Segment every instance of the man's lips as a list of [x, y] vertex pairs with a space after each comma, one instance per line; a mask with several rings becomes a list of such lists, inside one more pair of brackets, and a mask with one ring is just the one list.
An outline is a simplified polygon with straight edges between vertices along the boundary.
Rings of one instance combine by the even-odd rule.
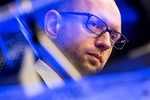
[[100, 56], [96, 53], [87, 53], [88, 55], [97, 59], [98, 59], [101, 64], [102, 62], [102, 57]]

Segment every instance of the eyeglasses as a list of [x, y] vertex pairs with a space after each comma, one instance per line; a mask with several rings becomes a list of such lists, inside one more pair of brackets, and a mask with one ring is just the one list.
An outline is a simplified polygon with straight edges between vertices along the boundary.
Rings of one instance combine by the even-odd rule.
[[98, 36], [102, 36], [104, 33], [109, 32], [110, 36], [111, 45], [117, 49], [120, 50], [123, 48], [128, 41], [128, 40], [122, 33], [112, 30], [110, 30], [105, 22], [98, 17], [90, 13], [73, 12], [58, 12], [62, 15], [64, 14], [68, 14], [72, 15], [70, 14], [76, 15], [87, 16], [88, 18], [86, 22], [86, 25], [87, 29]]

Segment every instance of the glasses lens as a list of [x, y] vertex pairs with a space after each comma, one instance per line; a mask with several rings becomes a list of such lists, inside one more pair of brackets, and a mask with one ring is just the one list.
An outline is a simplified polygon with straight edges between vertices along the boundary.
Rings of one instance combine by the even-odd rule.
[[118, 49], [122, 49], [126, 43], [127, 42], [125, 37], [120, 33], [118, 32], [112, 31], [111, 33], [111, 37], [112, 45], [114, 45], [114, 47]]
[[106, 26], [103, 21], [102, 21], [98, 18], [95, 16], [91, 16], [88, 21], [87, 24], [87, 28], [92, 32], [98, 35], [105, 30], [106, 30], [107, 27]]

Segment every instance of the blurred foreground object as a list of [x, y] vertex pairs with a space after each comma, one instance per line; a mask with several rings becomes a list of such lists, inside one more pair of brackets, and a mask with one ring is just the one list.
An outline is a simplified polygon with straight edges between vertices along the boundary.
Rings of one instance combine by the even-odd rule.
[[[66, 77], [71, 77], [71, 79], [75, 80], [80, 77], [80, 74], [75, 68], [62, 53], [58, 49], [52, 41], [50, 40], [45, 36], [43, 38], [44, 33], [39, 33], [41, 30], [37, 28], [36, 21], [35, 23], [33, 18], [32, 20], [32, 14], [27, 16], [26, 15], [26, 14], [31, 13], [32, 10], [37, 10], [39, 6], [34, 6], [38, 3], [37, 2], [25, 1], [18, 3], [13, 3], [8, 5], [8, 7], [11, 9], [6, 9], [7, 12], [3, 11], [2, 15], [0, 18], [0, 22], [1, 20], [4, 24], [6, 20], [13, 18], [14, 18], [17, 23], [16, 25], [20, 27], [21, 32], [26, 40], [28, 46], [24, 47], [26, 48], [30, 46], [32, 50], [31, 52], [34, 53], [35, 57], [35, 61], [33, 60], [32, 59], [32, 55], [31, 58], [29, 55], [31, 55], [29, 51], [29, 54], [27, 53], [22, 52], [23, 55], [25, 55], [24, 59], [20, 60], [22, 61], [19, 68], [20, 70], [19, 74], [21, 83], [24, 84], [28, 83], [31, 79], [31, 83], [34, 82], [34, 78], [35, 80], [35, 81], [39, 82], [38, 78], [35, 78], [39, 76], [33, 73], [34, 68], [33, 70], [32, 66], [33, 68], [34, 64], [38, 66], [41, 65], [41, 66], [36, 68], [36, 70], [41, 76], [41, 70], [39, 71], [43, 66], [51, 66], [53, 70], [57, 73], [60, 78], [60, 79]], [[56, 76], [52, 76], [50, 77], [46, 76], [47, 78], [48, 79], [52, 78], [50, 79], [52, 80], [46, 80], [46, 79], [42, 77], [46, 84], [51, 87], [53, 87], [47, 84], [48, 82], [49, 84], [51, 83], [46, 81], [58, 80], [54, 78]], [[48, 2], [46, 3], [41, 3], [40, 6], [45, 6]], [[40, 34], [40, 37], [38, 39], [38, 33]], [[7, 52], [8, 51], [4, 50], [6, 53], [3, 54], [7, 54]], [[11, 64], [13, 68], [15, 64]], [[54, 3], [54, 1], [49, 2], [51, 3]], [[35, 63], [37, 60], [38, 64], [36, 63]], [[30, 76], [30, 73], [32, 77], [28, 77]], [[4, 16], [8, 16], [9, 17], [4, 17]], [[11, 62], [11, 60], [9, 61], [6, 62]], [[8, 66], [8, 70], [10, 69]], [[52, 70], [51, 72], [48, 73], [52, 73]], [[6, 44], [2, 45], [5, 46], [5, 45]], [[28, 58], [27, 56], [28, 56], [30, 57]], [[23, 51], [26, 49], [22, 50]], [[40, 42], [39, 40], [40, 38]]]
[[[1, 100], [5, 100], [7, 99], [14, 100], [19, 99], [24, 100], [28, 99], [29, 100], [43, 100], [47, 99], [56, 100], [149, 100], [150, 98], [150, 69], [143, 69], [143, 70], [128, 72], [112, 74], [97, 76], [95, 76], [87, 77], [77, 83], [71, 82], [73, 81], [66, 80], [67, 85], [56, 89], [50, 90], [46, 90], [42, 92], [42, 93], [35, 96], [29, 97], [26, 96], [22, 88], [20, 85], [2, 86], [0, 88], [0, 96]], [[27, 85], [31, 87], [32, 87], [33, 83], [32, 85]]]

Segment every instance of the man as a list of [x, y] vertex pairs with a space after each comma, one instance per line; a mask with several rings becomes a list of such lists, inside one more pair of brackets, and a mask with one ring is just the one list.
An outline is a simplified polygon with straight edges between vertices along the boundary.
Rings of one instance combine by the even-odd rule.
[[46, 14], [45, 19], [45, 30], [48, 37], [53, 40], [56, 44], [64, 53], [71, 62], [75, 65], [77, 70], [84, 76], [85, 75], [93, 74], [99, 71], [103, 68], [111, 54], [113, 47], [117, 48], [118, 49], [122, 49], [125, 44], [127, 41], [126, 37], [122, 34], [121, 33], [121, 19], [119, 11], [114, 1], [115, 0], [66, 0], [65, 2], [58, 4], [55, 6]]
[[[29, 83], [31, 79], [34, 82], [41, 79], [35, 76], [40, 76], [49, 88], [54, 88], [63, 84], [64, 84], [64, 78], [71, 77], [74, 81], [82, 76], [85, 76], [97, 73], [103, 68], [110, 56], [112, 51], [113, 47], [120, 50], [123, 48], [127, 41], [126, 37], [121, 33], [121, 19], [119, 11], [114, 1], [112, 0], [68, 0], [64, 0], [56, 4], [50, 5], [50, 10], [46, 13], [45, 18], [45, 28], [46, 38], [41, 38], [43, 37], [37, 36], [44, 49], [38, 47], [38, 52], [41, 51], [38, 54], [34, 48], [33, 50], [36, 55], [41, 54], [45, 55], [41, 57], [38, 56], [39, 59], [35, 62], [32, 54], [28, 52], [27, 53], [24, 59], [20, 76], [21, 83]], [[63, 68], [58, 65], [55, 66], [56, 62], [48, 58], [49, 53], [62, 67], [63, 64]], [[56, 49], [53, 43], [55, 43], [58, 48], [64, 53], [65, 57]], [[45, 48], [48, 52], [45, 54], [43, 53]], [[70, 60], [71, 64], [66, 61]], [[64, 66], [66, 71], [63, 71]], [[68, 57], [68, 60], [64, 59]], [[34, 73], [35, 71], [35, 75], [33, 75]], [[29, 77], [34, 76], [36, 77]], [[34, 66], [34, 68], [31, 67]], [[30, 75], [29, 73], [30, 70]]]
[[[113, 47], [117, 49], [121, 50], [127, 41], [127, 40], [123, 34], [121, 34], [121, 20], [119, 11], [114, 1], [112, 0], [65, 0], [55, 5], [51, 5], [51, 9], [47, 13], [45, 17], [45, 32], [50, 40], [54, 40], [53, 41], [73, 64], [75, 67], [83, 76], [93, 74], [100, 71], [104, 66], [109, 58], [111, 54]], [[21, 85], [23, 86], [24, 92], [26, 94], [30, 97], [39, 94], [44, 90], [45, 86], [44, 82], [48, 88], [52, 89], [56, 87], [64, 85], [63, 77], [53, 69], [56, 66], [47, 66], [51, 64], [46, 63], [47, 59], [40, 59], [39, 54], [45, 50], [40, 48], [36, 51], [41, 50], [40, 53], [35, 51], [37, 48], [32, 47], [32, 43], [30, 40], [29, 42], [34, 52], [38, 59], [35, 64], [34, 60], [35, 61], [33, 53], [25, 50], [25, 54], [19, 75]], [[18, 17], [17, 20], [20, 24], [21, 30], [24, 34], [28, 32], [23, 26], [23, 22], [22, 24]], [[62, 61], [62, 57], [58, 54], [58, 61]], [[48, 49], [55, 51], [52, 45]], [[72, 71], [69, 73], [73, 73], [76, 71]], [[34, 83], [31, 85], [28, 83]], [[40, 42], [41, 44], [45, 42]], [[40, 78], [42, 78], [42, 83]], [[70, 65], [67, 66], [70, 67]]]

